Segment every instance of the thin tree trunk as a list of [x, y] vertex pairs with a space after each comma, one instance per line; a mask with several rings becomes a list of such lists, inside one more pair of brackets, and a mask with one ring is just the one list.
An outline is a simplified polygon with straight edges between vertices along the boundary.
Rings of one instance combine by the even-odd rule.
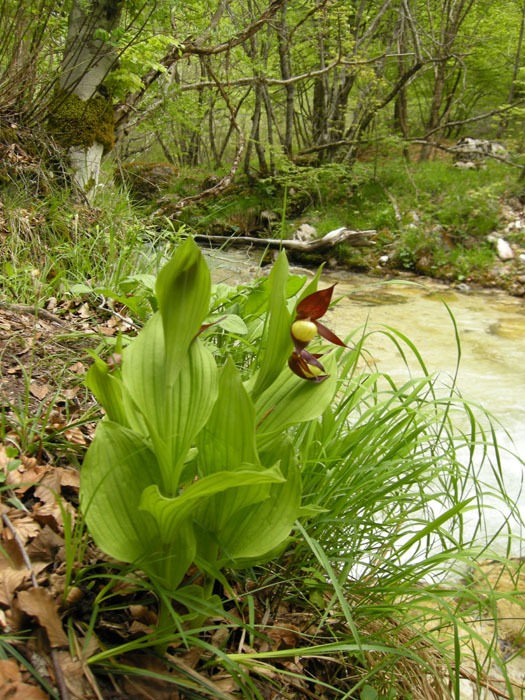
[[[119, 25], [124, 0], [74, 0], [69, 18], [67, 38], [59, 82], [60, 92], [58, 99], [52, 108], [55, 120], [64, 119], [62, 127], [64, 142], [69, 142], [69, 155], [73, 173], [73, 181], [90, 202], [95, 195], [103, 152], [113, 146], [112, 104], [101, 96], [96, 96], [101, 105], [95, 105], [94, 98], [103, 81], [115, 64], [116, 56], [110, 43], [99, 37], [102, 31], [109, 36]], [[86, 117], [89, 113], [90, 119], [105, 119], [104, 129], [111, 132], [102, 137], [102, 128], [86, 134]], [[68, 124], [65, 115], [73, 110], [75, 115]], [[111, 110], [111, 120], [107, 115]]]
[[[292, 77], [292, 65], [290, 51], [290, 46], [288, 40], [288, 29], [286, 21], [287, 1], [282, 5], [280, 21], [277, 26], [277, 34], [280, 63], [281, 76], [283, 80], [290, 80]], [[285, 86], [286, 97], [285, 120], [285, 130], [283, 147], [288, 158], [292, 159], [293, 120], [294, 114], [294, 93], [295, 89], [293, 83], [287, 83]]]

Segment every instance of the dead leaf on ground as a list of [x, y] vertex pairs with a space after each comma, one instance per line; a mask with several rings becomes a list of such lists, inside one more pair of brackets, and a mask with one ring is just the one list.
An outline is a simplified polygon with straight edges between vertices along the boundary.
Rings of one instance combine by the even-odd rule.
[[72, 657], [68, 651], [60, 651], [58, 654], [58, 660], [63, 673], [66, 684], [72, 698], [76, 700], [90, 700], [96, 697], [89, 682], [85, 676], [81, 661]]
[[[7, 514], [12, 525], [23, 544], [34, 537], [37, 536], [40, 531], [40, 527], [31, 516], [17, 509], [8, 509]], [[13, 539], [13, 535], [10, 529], [6, 527], [2, 530], [2, 534], [1, 536], [3, 541], [8, 541]]]
[[22, 591], [18, 594], [17, 603], [18, 608], [23, 612], [28, 615], [36, 618], [41, 626], [46, 630], [51, 647], [68, 646], [68, 639], [64, 632], [57, 610], [57, 604], [50, 596], [47, 590], [41, 587], [34, 587], [27, 591]]
[[68, 488], [78, 491], [80, 484], [80, 472], [75, 469], [68, 469], [59, 467], [55, 469], [55, 470], [59, 477], [61, 487]]
[[31, 572], [27, 568], [19, 569], [8, 568], [0, 573], [0, 605], [6, 608], [10, 608], [12, 604], [15, 592], [29, 581], [31, 577]]
[[35, 383], [31, 383], [29, 390], [32, 395], [37, 399], [42, 400], [47, 397], [51, 390], [49, 386], [45, 384], [40, 385]]
[[295, 648], [300, 631], [298, 627], [292, 624], [279, 625], [277, 622], [277, 625], [265, 630], [266, 635], [273, 641], [272, 650]]
[[48, 700], [48, 696], [41, 688], [22, 682], [22, 676], [18, 664], [13, 660], [7, 659], [5, 660], [0, 660], [0, 697], [6, 700]]
[[174, 683], [170, 682], [170, 678], [175, 680], [176, 676], [172, 673], [170, 674], [167, 670], [161, 659], [151, 657], [135, 655], [130, 655], [124, 658], [126, 665], [135, 667], [139, 673], [141, 669], [164, 676], [166, 680], [155, 678], [146, 678], [139, 675], [125, 675], [123, 682], [123, 686], [126, 693], [137, 700], [179, 700], [181, 697]]

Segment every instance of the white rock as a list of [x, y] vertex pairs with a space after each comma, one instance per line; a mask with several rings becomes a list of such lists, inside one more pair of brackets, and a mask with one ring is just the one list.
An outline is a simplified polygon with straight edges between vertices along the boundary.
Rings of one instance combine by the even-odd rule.
[[453, 166], [454, 168], [466, 170], [474, 170], [478, 167], [474, 162], [470, 161], [457, 161]]
[[498, 238], [496, 244], [498, 257], [504, 261], [514, 259], [515, 255], [513, 250], [509, 243], [503, 238]]
[[389, 257], [388, 255], [384, 255], [379, 258], [379, 262], [381, 265], [385, 265], [389, 261]]
[[519, 258], [521, 262], [525, 263], [525, 253], [524, 255], [523, 253], [519, 255]]
[[304, 223], [300, 226], [298, 230], [294, 233], [293, 238], [300, 241], [310, 241], [317, 237], [317, 231], [314, 227], [309, 224]]
[[506, 232], [523, 230], [522, 229], [524, 228], [524, 224], [521, 219], [517, 219], [513, 221], [512, 221], [506, 226], [505, 230]]

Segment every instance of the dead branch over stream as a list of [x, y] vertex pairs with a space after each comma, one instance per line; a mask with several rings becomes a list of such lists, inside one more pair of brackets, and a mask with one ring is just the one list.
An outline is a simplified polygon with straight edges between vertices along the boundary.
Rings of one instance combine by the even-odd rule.
[[334, 230], [317, 239], [304, 241], [296, 239], [260, 238], [245, 236], [227, 236], [200, 234], [194, 234], [195, 239], [205, 240], [211, 243], [228, 243], [234, 245], [248, 245], [277, 247], [304, 252], [318, 251], [332, 247], [343, 242], [353, 246], [368, 246], [376, 244], [370, 239], [377, 234], [377, 230], [364, 230], [360, 231], [352, 230], [343, 227]]

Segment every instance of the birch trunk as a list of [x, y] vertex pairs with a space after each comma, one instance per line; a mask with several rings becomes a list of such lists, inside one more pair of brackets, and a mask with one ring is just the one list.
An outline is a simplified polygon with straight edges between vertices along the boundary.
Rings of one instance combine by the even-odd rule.
[[[118, 27], [124, 0], [74, 0], [69, 18], [67, 39], [61, 67], [58, 114], [67, 115], [68, 105], [75, 106], [69, 123], [64, 123], [62, 132], [69, 143], [68, 154], [73, 172], [72, 180], [91, 203], [96, 192], [103, 153], [113, 146], [112, 106], [110, 102], [104, 106], [104, 97], [97, 93], [104, 80], [116, 63], [114, 48], [103, 38], [110, 35]], [[102, 107], [100, 111], [109, 120], [104, 126], [106, 132], [103, 138], [96, 128], [88, 133], [87, 114], [92, 121], [94, 99], [98, 99]]]

